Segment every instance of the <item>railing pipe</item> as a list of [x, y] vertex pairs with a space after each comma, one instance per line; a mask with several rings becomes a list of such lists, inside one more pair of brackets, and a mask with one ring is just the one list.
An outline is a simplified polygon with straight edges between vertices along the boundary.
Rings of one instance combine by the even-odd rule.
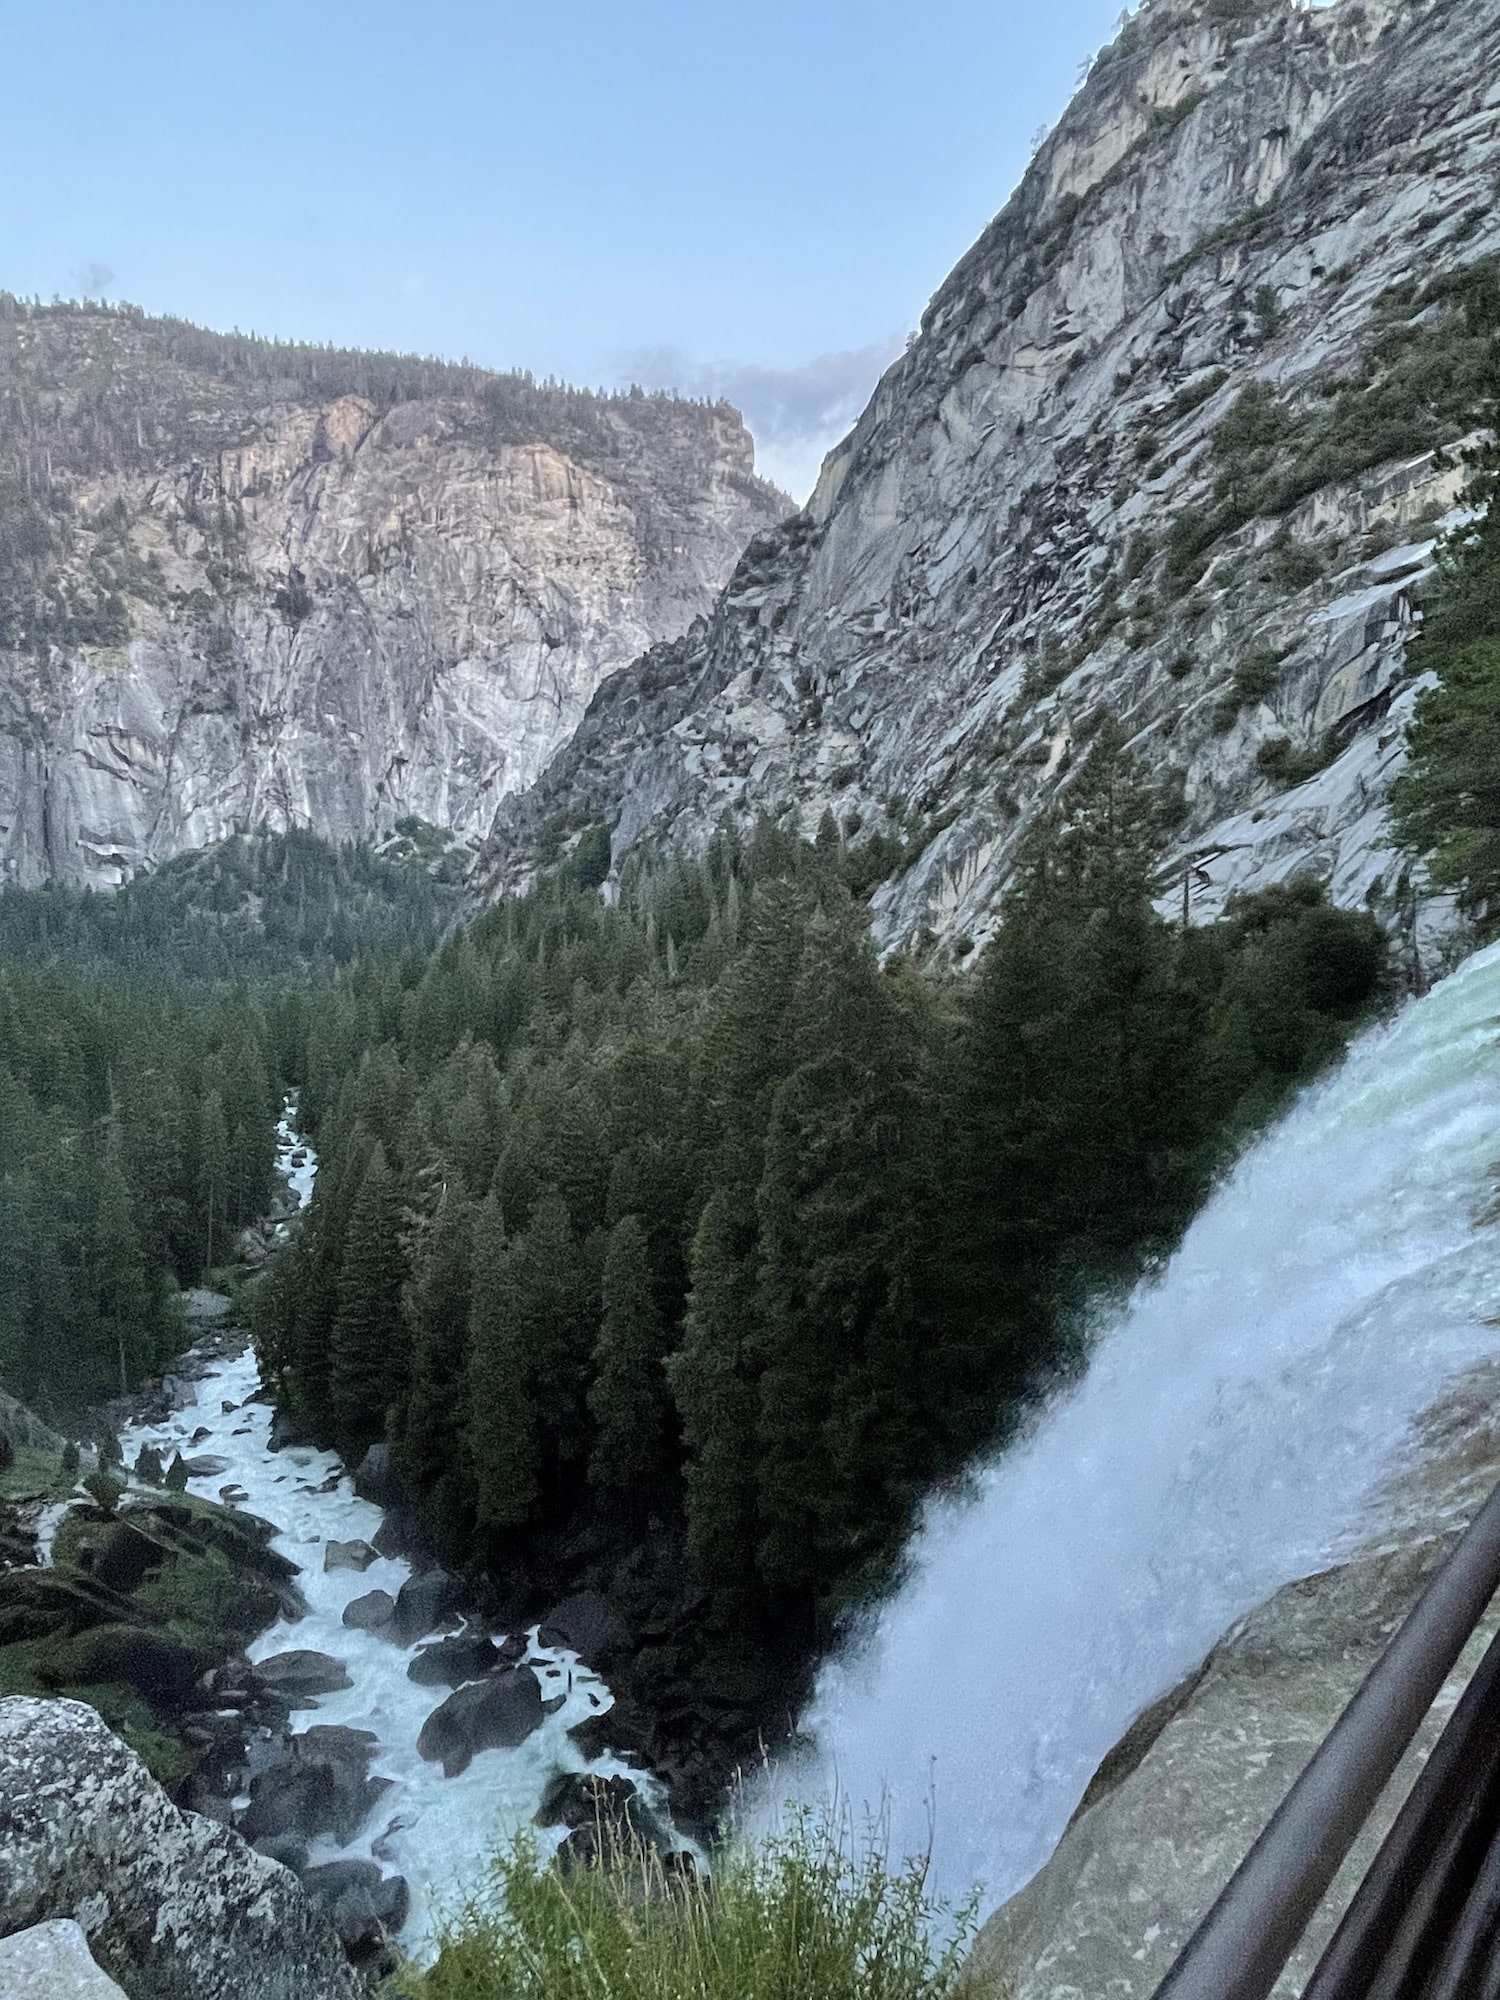
[[1156, 2000], [1266, 2000], [1282, 1969], [1500, 1583], [1500, 1491], [1497, 1486], [1455, 1547], [1157, 1989]]

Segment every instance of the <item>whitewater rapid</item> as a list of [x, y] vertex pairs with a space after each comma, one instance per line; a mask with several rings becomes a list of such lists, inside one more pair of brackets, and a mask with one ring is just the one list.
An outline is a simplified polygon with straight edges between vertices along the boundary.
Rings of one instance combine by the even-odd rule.
[[[432, 1958], [443, 1913], [478, 1884], [490, 1856], [532, 1820], [549, 1780], [559, 1772], [627, 1773], [653, 1804], [661, 1791], [642, 1773], [609, 1756], [586, 1760], [568, 1730], [613, 1704], [607, 1685], [568, 1650], [541, 1645], [532, 1627], [525, 1659], [536, 1669], [544, 1700], [561, 1704], [518, 1749], [480, 1751], [464, 1773], [449, 1779], [415, 1752], [420, 1726], [451, 1690], [412, 1683], [406, 1672], [421, 1642], [406, 1648], [341, 1622], [349, 1600], [379, 1588], [394, 1596], [412, 1572], [406, 1561], [381, 1557], [362, 1572], [322, 1567], [327, 1541], [372, 1541], [383, 1519], [380, 1509], [354, 1495], [352, 1480], [335, 1454], [306, 1447], [268, 1448], [273, 1407], [261, 1400], [257, 1357], [250, 1350], [213, 1364], [194, 1383], [197, 1401], [160, 1424], [131, 1424], [120, 1439], [127, 1467], [144, 1444], [154, 1445], [166, 1464], [174, 1453], [223, 1461], [222, 1467], [187, 1482], [194, 1495], [242, 1508], [276, 1526], [273, 1548], [301, 1567], [297, 1585], [309, 1609], [305, 1618], [278, 1621], [246, 1649], [252, 1662], [304, 1648], [343, 1660], [353, 1685], [292, 1711], [292, 1731], [329, 1723], [372, 1731], [380, 1743], [369, 1770], [392, 1785], [347, 1846], [325, 1838], [312, 1842], [311, 1862], [370, 1858], [407, 1879], [412, 1895], [410, 1916], [399, 1938], [405, 1952], [420, 1963]], [[290, 1102], [278, 1128], [277, 1168], [304, 1208], [311, 1198], [317, 1156], [296, 1131]], [[536, 1835], [543, 1852], [563, 1837], [557, 1830]]]
[[959, 1497], [932, 1505], [911, 1550], [909, 1579], [858, 1644], [823, 1670], [803, 1726], [813, 1753], [772, 1773], [756, 1808], [769, 1815], [785, 1796], [838, 1797], [853, 1814], [887, 1814], [895, 1855], [931, 1854], [935, 1887], [959, 1901], [980, 1884], [986, 1909], [1018, 1889], [1049, 1856], [1097, 1765], [1142, 1708], [1178, 1683], [1235, 1620], [1286, 1583], [1324, 1568], [1369, 1525], [1373, 1488], [1414, 1454], [1413, 1422], [1459, 1372], [1500, 1349], [1500, 1243], [1490, 1218], [1500, 1160], [1500, 946], [1493, 947], [1357, 1044], [1337, 1073], [1309, 1092], [1244, 1158], [1197, 1218], [1158, 1281], [1142, 1285], [1096, 1347], [1085, 1375]]

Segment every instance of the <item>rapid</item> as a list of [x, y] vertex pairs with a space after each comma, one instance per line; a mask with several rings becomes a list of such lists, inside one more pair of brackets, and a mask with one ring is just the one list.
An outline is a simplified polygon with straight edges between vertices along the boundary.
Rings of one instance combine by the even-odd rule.
[[[343, 1624], [345, 1605], [373, 1589], [395, 1595], [412, 1572], [406, 1561], [382, 1557], [362, 1571], [323, 1568], [329, 1541], [374, 1541], [382, 1510], [355, 1495], [351, 1478], [335, 1455], [307, 1446], [269, 1447], [273, 1407], [260, 1399], [260, 1365], [249, 1347], [235, 1357], [216, 1361], [191, 1384], [197, 1400], [159, 1424], [133, 1423], [120, 1439], [126, 1464], [147, 1444], [168, 1460], [177, 1452], [206, 1468], [187, 1485], [200, 1498], [240, 1507], [276, 1526], [273, 1548], [297, 1564], [306, 1616], [272, 1625], [247, 1650], [252, 1663], [299, 1648], [328, 1654], [345, 1663], [351, 1687], [317, 1696], [291, 1714], [293, 1732], [328, 1723], [372, 1732], [378, 1741], [370, 1773], [390, 1786], [351, 1842], [340, 1845], [327, 1836], [312, 1844], [311, 1862], [372, 1859], [407, 1879], [412, 1909], [398, 1941], [419, 1962], [431, 1958], [444, 1911], [479, 1883], [489, 1857], [532, 1821], [549, 1780], [560, 1772], [624, 1773], [628, 1767], [611, 1756], [588, 1760], [568, 1731], [613, 1701], [606, 1684], [566, 1649], [541, 1644], [535, 1627], [527, 1634], [526, 1661], [534, 1668], [550, 1710], [541, 1727], [516, 1749], [485, 1749], [455, 1778], [416, 1754], [422, 1724], [450, 1689], [413, 1683], [406, 1672], [419, 1649]], [[311, 1198], [317, 1155], [296, 1130], [290, 1101], [278, 1127], [277, 1168], [303, 1208]], [[273, 1745], [251, 1742], [251, 1771], [270, 1761]], [[544, 1850], [562, 1837], [559, 1830], [536, 1835]], [[653, 1799], [657, 1792], [641, 1772], [629, 1774]]]
[[1049, 1856], [1096, 1767], [1137, 1714], [1194, 1668], [1233, 1621], [1288, 1582], [1326, 1567], [1369, 1524], [1373, 1489], [1414, 1453], [1413, 1423], [1460, 1371], [1499, 1350], [1500, 946], [1494, 946], [1359, 1041], [1336, 1073], [1308, 1092], [1223, 1180], [1160, 1275], [1141, 1285], [1097, 1341], [1085, 1374], [1039, 1412], [1028, 1433], [957, 1493], [932, 1503], [911, 1548], [905, 1585], [819, 1678], [803, 1727], [811, 1752], [769, 1773], [755, 1807], [772, 1813], [784, 1795], [836, 1796], [853, 1815], [886, 1815], [893, 1854], [931, 1854], [935, 1887], [957, 1901], [981, 1884], [987, 1908], [1017, 1890]]

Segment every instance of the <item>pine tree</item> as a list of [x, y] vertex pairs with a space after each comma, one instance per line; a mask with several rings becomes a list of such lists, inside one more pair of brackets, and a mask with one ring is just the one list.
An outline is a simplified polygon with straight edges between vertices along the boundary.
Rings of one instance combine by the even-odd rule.
[[[1500, 920], [1500, 449], [1490, 448], [1487, 468], [1470, 497], [1488, 506], [1482, 520], [1464, 527], [1445, 551], [1436, 596], [1409, 656], [1413, 672], [1436, 672], [1440, 683], [1420, 697], [1412, 730], [1410, 763], [1392, 789], [1393, 822], [1402, 844], [1425, 861], [1433, 882], [1458, 890], [1461, 908], [1488, 931]], [[1500, 392], [1500, 342], [1496, 339], [1495, 388]]]
[[524, 1284], [515, 1246], [508, 1240], [500, 1201], [493, 1191], [477, 1211], [474, 1228], [466, 1432], [474, 1470], [476, 1515], [480, 1528], [492, 1533], [512, 1530], [527, 1520], [539, 1499], [541, 1459], [538, 1416], [529, 1381], [528, 1333], [523, 1302]]
[[197, 1189], [202, 1225], [203, 1269], [211, 1269], [216, 1261], [216, 1254], [225, 1242], [227, 1227], [227, 1202], [229, 1175], [229, 1139], [222, 1098], [217, 1089], [210, 1089], [202, 1099], [198, 1126], [197, 1171]]
[[920, 1148], [915, 1046], [878, 972], [861, 923], [848, 904], [834, 901], [809, 926], [793, 1013], [794, 1033], [804, 1059], [776, 1091], [756, 1203], [760, 1230], [758, 1462], [759, 1565], [768, 1586], [809, 1595], [821, 1593], [891, 1529], [891, 1480], [911, 1471], [913, 1451], [898, 1418], [912, 1398], [911, 1304], [916, 1252], [913, 1212]]
[[401, 1300], [412, 1352], [409, 1388], [396, 1430], [402, 1469], [413, 1491], [430, 1496], [427, 1512], [447, 1544], [457, 1544], [472, 1510], [472, 1477], [462, 1419], [465, 1403], [475, 1211], [460, 1180], [442, 1185], [434, 1212], [410, 1228], [406, 1241], [409, 1276]]
[[351, 1214], [337, 1284], [338, 1310], [331, 1332], [329, 1373], [330, 1411], [336, 1437], [346, 1457], [355, 1457], [384, 1434], [387, 1409], [405, 1390], [407, 1365], [406, 1339], [400, 1313], [400, 1292], [406, 1269], [400, 1241], [401, 1209], [399, 1191], [380, 1143], [372, 1149]]
[[666, 1365], [687, 1456], [683, 1476], [689, 1550], [696, 1570], [723, 1613], [755, 1596], [756, 1484], [756, 1395], [753, 1354], [756, 1320], [755, 1235], [753, 1217], [737, 1190], [722, 1185], [710, 1195], [694, 1238], [690, 1262], [691, 1285], [681, 1345]]
[[611, 1232], [603, 1275], [601, 1321], [587, 1403], [596, 1428], [588, 1473], [590, 1483], [603, 1493], [626, 1496], [639, 1512], [663, 1483], [668, 1467], [667, 1394], [663, 1362], [666, 1332], [653, 1295], [646, 1234], [637, 1215], [626, 1215]]

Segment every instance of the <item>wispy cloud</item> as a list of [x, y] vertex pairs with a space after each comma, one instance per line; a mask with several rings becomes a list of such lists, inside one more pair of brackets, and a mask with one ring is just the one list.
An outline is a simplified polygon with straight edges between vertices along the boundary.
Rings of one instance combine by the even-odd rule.
[[802, 501], [810, 491], [824, 454], [847, 433], [866, 403], [881, 373], [903, 348], [903, 337], [896, 335], [865, 347], [820, 355], [796, 366], [779, 368], [748, 362], [701, 362], [672, 347], [628, 351], [617, 358], [617, 380], [649, 388], [676, 389], [687, 395], [725, 398], [742, 411], [756, 443], [758, 469]]
[[86, 299], [103, 299], [107, 295], [116, 275], [112, 268], [98, 261], [89, 261], [72, 274], [77, 285], [79, 296]]

